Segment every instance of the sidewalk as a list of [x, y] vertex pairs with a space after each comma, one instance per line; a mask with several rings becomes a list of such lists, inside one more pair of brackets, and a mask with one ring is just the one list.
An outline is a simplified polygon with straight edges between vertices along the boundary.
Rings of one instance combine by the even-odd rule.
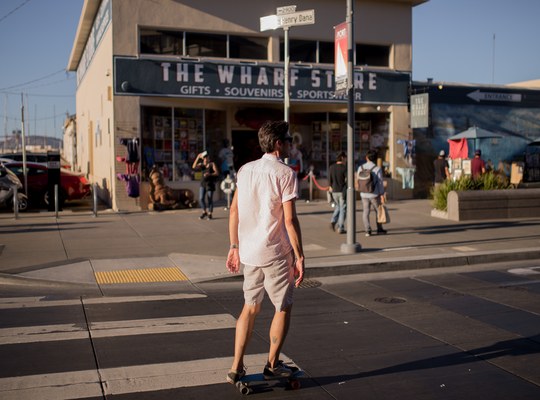
[[[225, 269], [225, 260], [228, 250], [228, 213], [222, 205], [214, 210], [214, 220], [198, 220], [200, 209], [157, 212], [117, 213], [105, 211], [94, 217], [90, 211], [62, 211], [57, 220], [53, 213], [21, 213], [18, 220], [6, 212], [0, 213], [0, 282], [23, 278], [90, 284], [95, 285], [98, 274], [116, 271], [144, 271], [155, 275], [160, 283], [171, 269], [179, 269], [191, 283], [231, 277]], [[331, 231], [329, 225], [332, 209], [328, 203], [321, 201], [312, 202], [298, 201], [297, 208], [302, 229], [308, 278], [345, 274], [456, 266], [540, 258], [540, 219], [507, 219], [459, 222], [430, 217], [431, 204], [428, 200], [393, 201], [388, 204], [391, 221], [386, 227], [388, 235], [365, 237], [361, 219], [361, 203], [357, 201], [356, 240], [363, 247], [358, 254], [343, 254], [340, 249], [347, 237]]]

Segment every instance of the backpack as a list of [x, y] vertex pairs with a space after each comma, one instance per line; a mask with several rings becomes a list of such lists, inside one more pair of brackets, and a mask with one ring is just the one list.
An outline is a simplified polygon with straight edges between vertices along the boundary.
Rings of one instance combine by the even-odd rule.
[[358, 175], [358, 185], [360, 193], [373, 193], [375, 190], [376, 182], [373, 176], [372, 172], [375, 167], [374, 165], [371, 169], [367, 170], [362, 168]]

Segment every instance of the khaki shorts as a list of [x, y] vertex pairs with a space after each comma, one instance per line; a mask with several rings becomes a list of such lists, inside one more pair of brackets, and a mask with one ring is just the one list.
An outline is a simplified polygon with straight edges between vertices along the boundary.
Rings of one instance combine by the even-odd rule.
[[243, 286], [245, 303], [249, 305], [255, 305], [263, 302], [265, 289], [277, 311], [282, 311], [293, 303], [294, 279], [294, 270], [293, 266], [294, 260], [293, 251], [286, 256], [286, 258], [275, 262], [267, 266], [262, 267], [258, 266], [244, 265], [244, 282]]

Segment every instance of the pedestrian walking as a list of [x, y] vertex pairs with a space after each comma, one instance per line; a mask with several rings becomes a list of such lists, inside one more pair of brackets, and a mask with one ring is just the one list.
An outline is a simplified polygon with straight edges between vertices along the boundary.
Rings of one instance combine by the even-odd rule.
[[[373, 206], [377, 219], [378, 207], [381, 204], [385, 204], [383, 177], [381, 168], [375, 164], [377, 153], [373, 150], [369, 150], [366, 155], [366, 162], [358, 168], [357, 174], [358, 184], [362, 201], [363, 209], [363, 222], [365, 230], [365, 236], [369, 237], [372, 235], [372, 231], [370, 223], [370, 211]], [[382, 235], [387, 233], [379, 222], [377, 222], [377, 234]]]
[[199, 203], [203, 212], [199, 218], [211, 220], [213, 211], [213, 195], [216, 188], [216, 182], [219, 176], [219, 170], [214, 162], [210, 160], [209, 155], [207, 151], [198, 154], [192, 165], [192, 169], [201, 171], [201, 183], [199, 191]]
[[346, 211], [346, 201], [347, 179], [346, 155], [344, 152], [340, 152], [336, 158], [336, 162], [329, 167], [328, 177], [329, 177], [329, 190], [332, 196], [335, 205], [333, 214], [331, 218], [330, 226], [332, 230], [336, 231], [341, 234], [345, 233], [345, 226], [344, 226]]
[[284, 121], [268, 121], [263, 124], [258, 133], [259, 143], [265, 154], [259, 159], [243, 165], [237, 173], [237, 188], [231, 205], [229, 225], [230, 247], [226, 263], [227, 269], [232, 273], [239, 273], [240, 263], [244, 264], [244, 282], [243, 289], [245, 303], [236, 325], [234, 360], [226, 378], [229, 383], [235, 383], [245, 375], [244, 355], [266, 291], [275, 308], [275, 313], [269, 330], [270, 342], [268, 361], [263, 371], [265, 377], [270, 378], [291, 376], [293, 371], [279, 360], [279, 355], [287, 334], [290, 322], [294, 288], [301, 284], [304, 274], [304, 257], [299, 220], [296, 213], [297, 183], [296, 173], [281, 160], [289, 156], [292, 139], [289, 133], [289, 124]]
[[447, 161], [445, 158], [445, 150], [440, 150], [438, 158], [434, 160], [434, 187], [436, 188], [447, 179], [450, 178], [450, 174]]
[[471, 174], [473, 179], [479, 178], [482, 175], [486, 172], [486, 166], [484, 161], [481, 157], [481, 151], [482, 150], [478, 149], [475, 151], [475, 155], [473, 159], [472, 161], [471, 159]]

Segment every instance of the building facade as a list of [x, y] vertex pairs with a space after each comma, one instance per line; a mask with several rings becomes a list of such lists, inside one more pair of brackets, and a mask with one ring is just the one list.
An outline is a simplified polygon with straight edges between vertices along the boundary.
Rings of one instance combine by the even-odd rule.
[[76, 144], [77, 137], [76, 120], [75, 115], [71, 115], [66, 118], [64, 122], [63, 129], [63, 144], [62, 155], [69, 165], [72, 170], [76, 170], [78, 166], [77, 157], [77, 142]]
[[[540, 139], [540, 93], [538, 82], [532, 81], [510, 85], [481, 85], [429, 81], [427, 82], [413, 82], [412, 93], [427, 96], [426, 109], [428, 120], [428, 126], [423, 128], [414, 128], [414, 161], [415, 173], [414, 196], [424, 198], [428, 196], [433, 183], [433, 161], [442, 149], [447, 156], [452, 157], [451, 145], [461, 146], [461, 154], [453, 156], [449, 166], [459, 174], [470, 174], [466, 160], [473, 159], [475, 150], [479, 149], [489, 169], [510, 177], [512, 163], [516, 162], [523, 163], [524, 167], [531, 169], [540, 167], [540, 162], [536, 152], [527, 161], [525, 152], [530, 144]], [[473, 127], [480, 128], [486, 137], [464, 139], [460, 142], [450, 138]], [[525, 181], [540, 181], [540, 175], [526, 174]]]
[[[207, 150], [219, 166], [219, 151], [228, 144], [233, 147], [235, 168], [260, 156], [256, 131], [266, 119], [284, 118], [284, 29], [260, 31], [260, 17], [275, 14], [282, 1], [264, 1], [240, 0], [232, 3], [209, 0], [85, 0], [68, 68], [77, 72], [76, 117], [77, 124], [76, 157], [78, 167], [93, 182], [98, 184], [100, 197], [109, 203], [114, 210], [144, 210], [148, 203], [144, 188], [148, 172], [154, 164], [161, 169], [170, 186], [197, 190], [196, 176], [191, 169], [191, 164], [200, 151]], [[355, 94], [355, 161], [360, 162], [369, 148], [376, 148], [387, 176], [388, 194], [394, 198], [412, 198], [412, 190], [404, 189], [398, 169], [408, 168], [408, 161], [399, 148], [403, 142], [412, 139], [407, 106], [412, 64], [412, 8], [426, 0], [357, 0], [354, 7], [356, 55], [354, 76]], [[334, 92], [334, 27], [346, 20], [346, 3], [329, 0], [295, 1], [297, 11], [314, 9], [315, 23], [291, 27], [289, 31], [290, 77], [290, 121], [296, 147], [301, 156], [296, 159], [300, 176], [311, 169], [324, 180], [328, 166], [340, 151], [346, 151], [347, 100]], [[142, 182], [141, 197], [129, 197], [125, 184], [126, 175], [137, 175]]]

